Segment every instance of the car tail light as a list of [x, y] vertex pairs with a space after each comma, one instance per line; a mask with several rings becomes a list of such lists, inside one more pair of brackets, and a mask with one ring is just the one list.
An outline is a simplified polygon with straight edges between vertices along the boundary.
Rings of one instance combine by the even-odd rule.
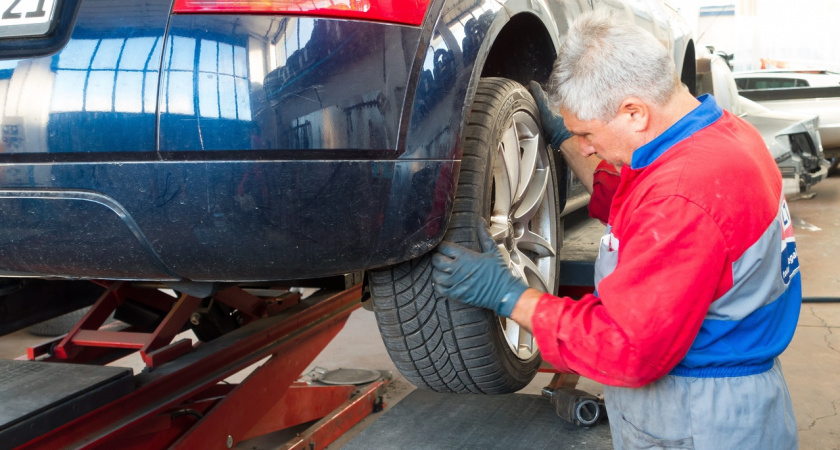
[[231, 13], [309, 15], [315, 16], [371, 20], [416, 25], [420, 25], [424, 18], [427, 7], [431, 0], [175, 0], [173, 13]]

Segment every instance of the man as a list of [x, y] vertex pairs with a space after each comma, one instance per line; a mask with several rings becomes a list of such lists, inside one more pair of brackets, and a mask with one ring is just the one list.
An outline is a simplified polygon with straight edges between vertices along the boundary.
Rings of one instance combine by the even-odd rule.
[[563, 43], [552, 76], [552, 94], [560, 107], [558, 116], [547, 107], [542, 90], [532, 84], [546, 132], [593, 194], [589, 213], [608, 224], [596, 265], [596, 292], [577, 301], [535, 291], [511, 274], [482, 222], [478, 229], [483, 254], [452, 244], [442, 244], [433, 259], [435, 288], [441, 296], [492, 309], [532, 331], [545, 359], [559, 370], [577, 373], [605, 384], [604, 392], [615, 448], [788, 449], [799, 445], [790, 399], [777, 357], [789, 344], [799, 315], [801, 288], [795, 246], [780, 173], [758, 133], [745, 122], [720, 109], [709, 95], [696, 100], [680, 82], [667, 50], [650, 34], [607, 13], [593, 12], [575, 21]]

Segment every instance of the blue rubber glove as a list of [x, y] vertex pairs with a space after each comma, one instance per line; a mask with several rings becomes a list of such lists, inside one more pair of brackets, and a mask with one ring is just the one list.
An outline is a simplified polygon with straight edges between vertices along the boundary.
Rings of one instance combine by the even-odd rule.
[[529, 84], [529, 90], [537, 105], [541, 118], [542, 127], [549, 143], [552, 148], [558, 149], [563, 142], [574, 136], [567, 130], [562, 117], [559, 113], [552, 111], [549, 105], [549, 101], [545, 92], [538, 83], [532, 80]]
[[476, 252], [457, 244], [445, 242], [440, 245], [432, 258], [434, 287], [439, 295], [471, 305], [491, 309], [501, 316], [509, 318], [518, 299], [528, 287], [526, 283], [512, 274], [488, 231], [485, 219], [480, 219], [477, 225], [480, 245], [482, 252]]

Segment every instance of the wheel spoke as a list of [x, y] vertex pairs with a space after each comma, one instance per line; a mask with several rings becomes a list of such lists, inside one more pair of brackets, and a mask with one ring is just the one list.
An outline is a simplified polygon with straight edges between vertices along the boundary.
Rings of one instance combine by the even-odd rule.
[[497, 244], [503, 243], [509, 234], [509, 228], [507, 224], [507, 217], [503, 216], [498, 216], [494, 215], [491, 219], [489, 226], [489, 231], [491, 236]]
[[[511, 268], [513, 263], [512, 264], [511, 255], [509, 251], [508, 251], [504, 245], [499, 245], [497, 246], [504, 260], [507, 267]], [[513, 273], [516, 275], [522, 277], [517, 273]]]
[[507, 160], [505, 156], [505, 151], [503, 142], [499, 142], [495, 158], [495, 165], [493, 169], [493, 177], [494, 181], [493, 186], [493, 220], [500, 216], [506, 222], [511, 210], [514, 192], [512, 192]]
[[520, 165], [519, 184], [514, 202], [518, 202], [522, 197], [530, 185], [537, 169], [537, 161], [538, 153], [539, 137], [534, 137], [520, 140], [520, 146], [523, 150]]
[[518, 353], [519, 348], [514, 348], [514, 343], [518, 343], [520, 338], [520, 325], [512, 320], [505, 320], [505, 327], [504, 332], [507, 338], [507, 341], [513, 350]]
[[517, 245], [519, 249], [527, 250], [536, 253], [538, 257], [556, 256], [556, 252], [550, 243], [546, 239], [530, 230], [526, 230], [522, 237], [517, 240]]
[[[550, 292], [547, 281], [534, 262], [516, 248], [511, 252], [516, 254], [516, 257], [510, 258], [513, 262], [513, 266], [520, 276], [526, 281], [528, 285], [543, 292]], [[537, 285], [534, 285], [535, 281]]]
[[504, 331], [508, 342], [512, 349], [513, 350], [520, 355], [530, 357], [535, 351], [533, 337], [531, 333], [530, 333], [513, 320], [505, 319]]
[[528, 355], [533, 354], [534, 350], [534, 340], [533, 335], [524, 328], [520, 326], [519, 329], [518, 341], [519, 343], [519, 352], [525, 351]]
[[549, 179], [549, 169], [537, 169], [532, 181], [525, 191], [523, 198], [513, 215], [513, 221], [526, 224], [534, 217], [545, 195]]
[[515, 127], [512, 123], [511, 126], [506, 130], [501, 139], [502, 151], [509, 184], [510, 200], [510, 204], [513, 205], [516, 191], [519, 185], [519, 178], [520, 171], [519, 167], [520, 161], [520, 151], [518, 135]]

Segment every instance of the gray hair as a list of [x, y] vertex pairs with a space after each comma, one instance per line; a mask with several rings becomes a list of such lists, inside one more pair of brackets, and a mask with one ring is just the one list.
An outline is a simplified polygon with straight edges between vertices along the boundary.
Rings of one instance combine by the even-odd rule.
[[607, 122], [614, 118], [622, 101], [632, 96], [657, 105], [664, 105], [681, 86], [674, 63], [667, 49], [650, 33], [609, 11], [598, 9], [581, 16], [573, 22], [565, 41], [561, 46], [550, 79], [549, 92], [555, 107], [561, 106], [581, 120], [586, 121], [596, 119]]

